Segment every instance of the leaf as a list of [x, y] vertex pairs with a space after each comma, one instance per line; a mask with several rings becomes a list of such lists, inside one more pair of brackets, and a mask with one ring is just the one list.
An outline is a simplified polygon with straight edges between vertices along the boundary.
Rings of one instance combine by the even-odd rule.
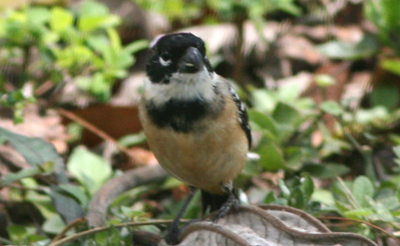
[[79, 19], [78, 26], [79, 30], [83, 31], [84, 32], [88, 32], [93, 31], [97, 29], [104, 28], [113, 27], [119, 24], [120, 24], [121, 20], [118, 16], [112, 15], [109, 15], [105, 16], [88, 16], [82, 17]]
[[344, 216], [348, 218], [352, 218], [359, 219], [363, 217], [363, 216], [367, 216], [371, 215], [375, 213], [372, 209], [362, 208], [360, 209], [356, 209], [347, 211], [343, 213]]
[[101, 157], [89, 151], [83, 147], [76, 147], [72, 153], [67, 163], [67, 170], [93, 195], [101, 185], [111, 176], [112, 172], [110, 165]]
[[285, 103], [281, 102], [279, 102], [273, 112], [273, 116], [274, 120], [280, 124], [289, 125], [295, 125], [299, 120], [300, 119], [300, 115], [298, 111], [293, 107]]
[[291, 192], [289, 199], [289, 204], [294, 207], [300, 209], [304, 209], [306, 203], [304, 194], [302, 190], [298, 187], [294, 189]]
[[56, 186], [52, 185], [51, 186], [51, 190], [50, 195], [52, 199], [55, 208], [58, 213], [62, 218], [65, 223], [68, 224], [74, 220], [76, 219], [84, 216], [84, 212], [82, 208], [75, 199], [71, 197], [64, 194], [63, 193], [62, 189]]
[[148, 48], [149, 44], [150, 43], [146, 40], [138, 40], [136, 41], [131, 43], [127, 45], [123, 48], [123, 52], [128, 54], [132, 54], [144, 49]]
[[330, 191], [321, 189], [315, 189], [315, 190], [312, 195], [312, 200], [323, 203], [324, 204], [333, 205], [335, 200], [334, 199], [332, 194]]
[[143, 131], [139, 132], [141, 133], [127, 135], [123, 137], [118, 140], [118, 143], [126, 147], [128, 147], [144, 143], [145, 141], [146, 143], [146, 137]]
[[54, 216], [49, 219], [46, 220], [42, 226], [43, 230], [48, 233], [54, 234], [58, 234], [64, 229], [66, 225], [58, 214], [55, 214]]
[[290, 146], [284, 149], [284, 154], [286, 162], [286, 165], [287, 167], [292, 169], [293, 170], [297, 170], [302, 167], [303, 163], [303, 159], [305, 158], [305, 154], [303, 152], [299, 147]]
[[251, 122], [257, 125], [257, 127], [261, 130], [266, 130], [270, 132], [274, 135], [276, 136], [278, 133], [277, 129], [276, 124], [272, 118], [266, 114], [260, 112], [255, 110], [249, 110], [248, 112]]
[[265, 204], [269, 204], [275, 201], [276, 199], [275, 195], [273, 191], [270, 191], [266, 196], [263, 203]]
[[26, 11], [27, 19], [27, 21], [30, 25], [31, 23], [38, 24], [43, 24], [48, 21], [50, 17], [50, 13], [49, 10], [43, 7], [28, 7]]
[[31, 168], [23, 169], [18, 172], [14, 173], [10, 173], [2, 177], [0, 185], [1, 186], [3, 187], [11, 183], [21, 179], [24, 178], [33, 176], [42, 172], [39, 167], [33, 167], [35, 168]]
[[281, 169], [285, 169], [284, 161], [282, 151], [273, 143], [262, 144], [258, 149], [257, 152], [260, 156], [260, 163], [265, 171], [276, 171]]
[[355, 60], [371, 56], [379, 50], [379, 46], [373, 37], [365, 36], [362, 40], [356, 44], [347, 43], [338, 41], [331, 41], [327, 43], [321, 45], [317, 45], [316, 47], [318, 51], [329, 58], [334, 59]]
[[122, 47], [121, 40], [119, 35], [117, 31], [113, 28], [107, 28], [107, 31], [106, 29], [109, 38], [112, 49], [119, 51]]
[[314, 183], [310, 175], [305, 173], [305, 174], [301, 175], [303, 176], [301, 182], [302, 180], [301, 187], [302, 192], [303, 190], [304, 197], [306, 201], [310, 199], [314, 191]]
[[341, 164], [333, 163], [324, 163], [320, 164], [309, 164], [304, 166], [302, 170], [304, 172], [306, 172], [315, 177], [323, 179], [333, 178], [344, 175], [345, 174], [349, 172], [350, 170], [349, 168]]
[[398, 59], [385, 59], [380, 62], [380, 66], [384, 69], [390, 72], [399, 76], [400, 76], [400, 60]]
[[54, 7], [51, 11], [51, 16], [50, 25], [51, 29], [57, 32], [63, 31], [65, 29], [73, 25], [74, 17], [72, 13], [71, 12], [59, 7]]
[[293, 102], [299, 97], [301, 92], [299, 84], [295, 83], [289, 83], [279, 88], [278, 92], [278, 96], [279, 100], [284, 102], [289, 103]]
[[398, 89], [396, 84], [390, 83], [382, 83], [377, 86], [376, 85], [372, 91], [372, 93], [371, 98], [373, 106], [383, 106], [388, 109], [393, 109], [398, 105], [400, 96]]
[[252, 92], [252, 97], [254, 104], [254, 108], [259, 111], [264, 112], [271, 112], [275, 107], [277, 102], [275, 96], [269, 91], [265, 89], [258, 89], [253, 91]]
[[82, 207], [87, 207], [89, 200], [87, 196], [84, 193], [78, 186], [69, 184], [64, 184], [57, 186], [60, 188], [59, 192], [63, 193], [63, 194], [71, 197], [78, 201]]
[[336, 83], [335, 79], [330, 75], [328, 74], [318, 74], [314, 76], [314, 79], [318, 86], [325, 88], [330, 86]]
[[365, 208], [369, 207], [368, 198], [372, 198], [374, 196], [375, 190], [373, 183], [366, 177], [364, 176], [359, 176], [354, 182], [352, 188], [352, 192], [356, 200], [361, 207]]
[[320, 106], [321, 110], [327, 113], [331, 114], [335, 116], [338, 116], [342, 114], [343, 113], [343, 109], [341, 107], [338, 103], [334, 101], [329, 100], [327, 101], [322, 102]]
[[285, 183], [281, 178], [280, 180], [279, 178], [278, 183], [282, 196], [285, 198], [289, 198], [291, 194], [291, 192]]
[[107, 15], [109, 14], [109, 10], [106, 5], [96, 1], [90, 0], [88, 1], [84, 1], [81, 6], [80, 9], [80, 16], [92, 16]]
[[34, 137], [27, 137], [7, 130], [7, 129], [0, 127], [0, 136], [4, 138], [11, 143], [14, 147], [25, 159], [32, 167], [39, 167], [45, 165], [47, 163], [54, 163], [54, 171], [56, 174], [58, 182], [63, 183], [67, 183], [67, 178], [64, 172], [64, 161], [58, 153], [53, 145], [47, 142], [40, 138]]

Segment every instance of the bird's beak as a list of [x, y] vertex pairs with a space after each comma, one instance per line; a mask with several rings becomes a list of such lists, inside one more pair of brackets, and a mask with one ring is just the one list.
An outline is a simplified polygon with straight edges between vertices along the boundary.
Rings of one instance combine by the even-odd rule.
[[191, 47], [187, 49], [185, 53], [179, 61], [178, 66], [178, 68], [179, 72], [184, 73], [195, 73], [202, 69], [204, 65], [203, 60], [203, 58], [200, 52], [197, 48]]

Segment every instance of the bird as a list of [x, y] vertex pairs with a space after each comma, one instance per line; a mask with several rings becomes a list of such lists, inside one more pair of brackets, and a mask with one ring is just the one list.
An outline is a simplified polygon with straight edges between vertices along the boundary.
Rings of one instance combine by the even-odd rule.
[[244, 167], [251, 144], [251, 133], [246, 106], [239, 97], [230, 81], [215, 73], [207, 56], [204, 40], [191, 33], [180, 32], [162, 35], [156, 38], [150, 43], [151, 55], [147, 63], [142, 95], [139, 105], [139, 116], [148, 144], [161, 166], [176, 178], [189, 185], [190, 191], [181, 209], [173, 222], [165, 239], [169, 244], [178, 244], [179, 222], [196, 189], [201, 189], [203, 202], [203, 211], [217, 211], [216, 219], [224, 217], [231, 209], [238, 207], [239, 201], [235, 193], [233, 181], [237, 177]]

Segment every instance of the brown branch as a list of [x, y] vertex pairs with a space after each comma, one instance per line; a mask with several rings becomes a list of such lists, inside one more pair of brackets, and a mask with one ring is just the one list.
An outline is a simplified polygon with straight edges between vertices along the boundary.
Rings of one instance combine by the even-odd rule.
[[351, 222], [360, 223], [367, 225], [387, 235], [396, 241], [400, 246], [400, 239], [399, 239], [393, 235], [382, 228], [379, 227], [369, 222], [364, 221], [360, 220], [353, 219], [340, 217], [330, 216], [319, 216], [318, 219], [323, 219], [338, 220]]
[[51, 243], [55, 243], [57, 241], [61, 240], [68, 231], [73, 228], [83, 223], [87, 222], [87, 219], [84, 217], [81, 218], [78, 218], [69, 223], [56, 237], [55, 236], [51, 242]]
[[116, 177], [110, 180], [104, 185], [100, 189], [93, 197], [89, 205], [89, 209], [87, 217], [90, 226], [97, 227], [106, 224], [106, 216], [108, 207], [112, 202], [115, 198], [124, 192], [135, 187], [151, 183], [158, 182], [165, 180], [169, 175], [161, 166], [157, 165], [151, 165], [137, 168], [126, 172], [121, 176]]
[[78, 233], [73, 235], [49, 244], [48, 246], [58, 246], [77, 239], [86, 236], [98, 233], [99, 232], [105, 231], [111, 228], [112, 227], [114, 228], [131, 227], [141, 226], [152, 225], [169, 224], [173, 221], [171, 220], [156, 220], [158, 221], [137, 222], [130, 222], [113, 225], [107, 226], [98, 227]]

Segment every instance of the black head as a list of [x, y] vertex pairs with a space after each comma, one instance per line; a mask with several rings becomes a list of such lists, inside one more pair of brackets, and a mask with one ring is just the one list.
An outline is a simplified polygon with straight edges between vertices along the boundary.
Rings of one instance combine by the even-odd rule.
[[166, 84], [170, 82], [170, 77], [175, 73], [185, 73], [194, 74], [201, 70], [205, 67], [209, 72], [213, 72], [211, 66], [206, 56], [206, 49], [203, 40], [190, 33], [175, 33], [165, 35], [155, 41], [151, 48], [152, 48], [153, 53], [146, 67], [146, 71], [149, 78], [153, 83], [162, 83]]

